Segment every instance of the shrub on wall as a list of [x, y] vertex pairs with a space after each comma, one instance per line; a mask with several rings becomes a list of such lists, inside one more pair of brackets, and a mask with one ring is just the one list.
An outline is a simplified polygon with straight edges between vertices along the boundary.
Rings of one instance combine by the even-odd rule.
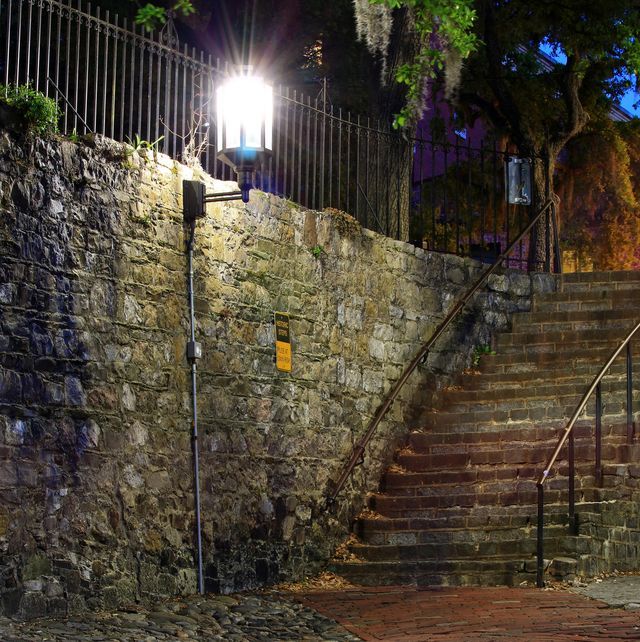
[[23, 85], [0, 85], [0, 102], [14, 108], [19, 114], [27, 128], [41, 134], [52, 134], [57, 133], [60, 110], [55, 100], [47, 97], [27, 83]]

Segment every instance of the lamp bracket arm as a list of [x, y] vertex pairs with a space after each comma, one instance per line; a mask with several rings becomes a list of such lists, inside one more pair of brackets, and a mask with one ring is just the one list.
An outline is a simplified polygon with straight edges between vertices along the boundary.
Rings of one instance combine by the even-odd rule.
[[236, 200], [241, 199], [243, 194], [240, 190], [235, 191], [215, 193], [209, 193], [205, 194], [204, 199], [204, 203], [211, 203], [227, 201]]

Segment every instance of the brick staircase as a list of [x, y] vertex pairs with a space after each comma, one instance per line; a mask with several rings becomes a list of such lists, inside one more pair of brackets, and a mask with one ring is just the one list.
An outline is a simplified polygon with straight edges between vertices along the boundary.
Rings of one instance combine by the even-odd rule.
[[[557, 443], [558, 436], [585, 390], [610, 353], [640, 318], [640, 273], [594, 273], [559, 277], [557, 292], [535, 296], [531, 312], [514, 315], [512, 331], [496, 338], [495, 355], [482, 357], [479, 372], [462, 374], [457, 385], [442, 392], [440, 408], [426, 411], [384, 475], [379, 492], [369, 497], [368, 507], [357, 520], [346, 554], [332, 563], [332, 570], [359, 584], [470, 585], [514, 585], [535, 581], [536, 480]], [[626, 444], [626, 417], [625, 360], [622, 356], [614, 365], [602, 383], [604, 479], [600, 486], [594, 477], [593, 400], [575, 428], [577, 535], [568, 536], [566, 455], [562, 455], [546, 485], [545, 552], [551, 574], [566, 578], [574, 574], [588, 575], [605, 570], [640, 568], [640, 520], [637, 507], [640, 491], [640, 456], [639, 446]]]

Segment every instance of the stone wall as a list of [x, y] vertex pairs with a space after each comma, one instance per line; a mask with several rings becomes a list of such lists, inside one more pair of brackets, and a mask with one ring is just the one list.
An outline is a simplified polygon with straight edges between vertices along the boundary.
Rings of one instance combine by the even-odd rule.
[[[189, 368], [184, 354], [188, 332], [185, 243], [181, 209], [181, 181], [194, 173], [164, 157], [142, 156], [112, 141], [18, 140], [0, 131], [0, 600], [3, 613], [34, 616], [195, 591], [194, 516]], [[197, 335], [205, 350], [199, 368], [200, 435], [203, 538], [207, 589], [226, 592], [299, 577], [322, 566], [341, 539], [404, 432], [407, 416], [429, 400], [434, 384], [468, 364], [473, 346], [490, 343], [492, 331], [508, 326], [510, 312], [529, 308], [531, 278], [514, 272], [498, 274], [412, 380], [380, 430], [341, 501], [331, 514], [322, 511], [326, 491], [381, 399], [406, 364], [480, 268], [477, 263], [423, 251], [361, 229], [351, 217], [336, 211], [310, 212], [279, 198], [253, 191], [250, 204], [209, 205], [207, 218], [197, 224], [195, 268]], [[294, 371], [281, 374], [274, 367], [274, 310], [290, 313]], [[536, 275], [533, 287], [549, 289], [551, 281]], [[205, 177], [210, 189], [226, 187]]]

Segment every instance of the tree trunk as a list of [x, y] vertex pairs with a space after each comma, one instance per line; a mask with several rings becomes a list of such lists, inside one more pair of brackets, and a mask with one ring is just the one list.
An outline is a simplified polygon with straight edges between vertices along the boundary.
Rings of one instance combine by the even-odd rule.
[[[529, 270], [541, 272], [553, 271], [559, 266], [554, 266], [554, 216], [555, 212], [552, 207], [541, 218], [532, 231], [530, 239], [529, 252]], [[551, 199], [558, 200], [553, 191], [553, 178], [555, 167], [555, 156], [548, 147], [541, 149], [533, 149], [527, 152], [533, 159], [532, 193], [532, 216], [536, 215], [545, 204]], [[524, 156], [528, 155], [520, 151]]]
[[400, 136], [392, 143], [391, 161], [387, 169], [388, 193], [388, 199], [389, 205], [387, 217], [387, 235], [402, 241], [409, 241], [410, 196], [413, 164], [412, 146]]

